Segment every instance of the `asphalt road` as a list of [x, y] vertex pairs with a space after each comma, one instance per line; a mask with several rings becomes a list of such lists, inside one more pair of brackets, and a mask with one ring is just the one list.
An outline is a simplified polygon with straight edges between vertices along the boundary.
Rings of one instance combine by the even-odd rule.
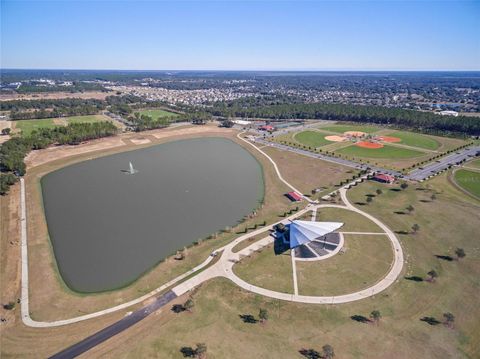
[[422, 167], [422, 169], [416, 169], [412, 171], [405, 177], [411, 180], [423, 180], [434, 174], [435, 174], [447, 168], [451, 165], [454, 165], [463, 160], [475, 156], [477, 152], [480, 152], [480, 146], [472, 147], [458, 151], [447, 156], [443, 157], [437, 161], [433, 162]]
[[178, 296], [173, 291], [169, 291], [159, 297], [152, 303], [138, 310], [107, 327], [73, 345], [50, 357], [56, 359], [61, 359], [74, 358], [84, 353], [94, 347], [134, 325], [170, 302]]

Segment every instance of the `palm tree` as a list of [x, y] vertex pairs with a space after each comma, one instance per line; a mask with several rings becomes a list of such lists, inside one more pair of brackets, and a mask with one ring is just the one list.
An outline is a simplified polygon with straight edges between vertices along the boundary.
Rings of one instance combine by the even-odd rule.
[[195, 357], [197, 357], [201, 359], [206, 358], [207, 348], [206, 344], [204, 343], [198, 343], [196, 346], [195, 353]]
[[376, 310], [373, 310], [370, 314], [370, 318], [377, 324], [379, 321], [381, 317], [381, 315], [380, 311]]
[[455, 318], [453, 314], [449, 312], [447, 312], [443, 314], [444, 320], [445, 318], [444, 324], [449, 327], [452, 327], [454, 322]]
[[259, 315], [260, 321], [262, 324], [264, 323], [268, 320], [269, 316], [268, 311], [265, 309], [260, 309], [259, 311]]
[[323, 358], [326, 359], [331, 359], [336, 356], [335, 355], [334, 350], [332, 346], [328, 344], [327, 344], [322, 347], [323, 353]]
[[420, 229], [420, 226], [419, 225], [415, 223], [416, 224], [412, 225], [412, 230], [414, 234]]
[[433, 269], [431, 270], [426, 274], [429, 276], [428, 281], [431, 282], [435, 282], [435, 280], [438, 276], [438, 273], [434, 270]]
[[184, 309], [188, 311], [189, 312], [191, 312], [193, 307], [194, 307], [194, 303], [192, 299], [188, 299], [183, 305]]
[[455, 251], [456, 256], [457, 254], [457, 259], [465, 258], [466, 254], [463, 248], [457, 248]]

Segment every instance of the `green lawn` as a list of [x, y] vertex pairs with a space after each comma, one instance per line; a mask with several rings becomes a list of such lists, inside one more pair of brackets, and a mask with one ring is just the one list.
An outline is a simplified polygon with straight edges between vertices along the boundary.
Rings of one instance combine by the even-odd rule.
[[477, 160], [474, 160], [465, 164], [465, 166], [474, 168], [479, 169], [480, 169], [480, 159], [475, 159]]
[[435, 150], [440, 147], [440, 143], [434, 139], [425, 135], [420, 134], [412, 132], [400, 131], [396, 131], [386, 135], [388, 136], [397, 137], [403, 140], [399, 143], [411, 146], [431, 150]]
[[382, 158], [403, 159], [417, 157], [425, 155], [425, 153], [418, 151], [408, 149], [386, 145], [382, 148], [375, 149], [365, 148], [353, 145], [334, 151], [337, 153], [350, 156], [366, 158]]
[[22, 135], [29, 135], [32, 131], [37, 130], [41, 128], [52, 128], [60, 126], [55, 124], [54, 125], [53, 119], [40, 119], [36, 120], [23, 120], [15, 121], [15, 127], [21, 130]]
[[373, 133], [378, 131], [382, 129], [381, 128], [376, 126], [366, 125], [329, 125], [331, 126], [327, 126], [317, 127], [321, 130], [325, 130], [339, 133], [343, 133], [349, 131], [359, 131], [369, 133]]
[[[360, 214], [349, 210], [337, 208], [320, 208], [317, 212], [316, 221], [328, 221], [341, 222], [345, 224], [338, 230], [344, 232], [366, 232], [383, 233], [383, 230], [374, 223], [371, 220]], [[376, 200], [382, 200], [381, 195], [376, 195]]]
[[294, 139], [304, 145], [317, 148], [327, 144], [331, 144], [332, 142], [325, 139], [325, 134], [319, 133], [321, 132], [311, 131], [302, 131], [302, 132], [295, 134]]
[[247, 282], [254, 285], [276, 291], [287, 293], [293, 293], [293, 282], [291, 261], [290, 250], [280, 254], [275, 254], [273, 245], [265, 247], [260, 253], [254, 253], [249, 257], [242, 260], [237, 264], [233, 268], [235, 274]]
[[168, 111], [160, 109], [149, 109], [147, 110], [142, 110], [137, 112], [141, 114], [142, 115], [146, 115], [151, 117], [154, 119], [156, 119], [166, 117], [175, 117], [179, 116], [178, 114]]
[[393, 251], [389, 240], [386, 235], [345, 235], [344, 254], [340, 253], [328, 259], [312, 262], [296, 262], [298, 286], [300, 295], [312, 295], [323, 296], [347, 294], [364, 289], [374, 284], [384, 277], [389, 271], [393, 257]]
[[92, 123], [104, 121], [108, 120], [104, 117], [100, 115], [89, 115], [85, 116], [75, 116], [63, 118], [69, 123]]
[[457, 184], [467, 191], [475, 196], [480, 198], [480, 172], [471, 171], [464, 169], [460, 169], [455, 172], [454, 178]]

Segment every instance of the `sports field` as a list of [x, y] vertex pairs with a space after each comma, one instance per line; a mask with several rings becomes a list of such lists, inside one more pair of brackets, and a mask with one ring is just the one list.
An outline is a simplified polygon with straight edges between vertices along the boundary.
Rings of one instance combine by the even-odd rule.
[[396, 131], [388, 134], [390, 136], [397, 137], [401, 139], [400, 144], [425, 149], [431, 150], [435, 150], [440, 147], [440, 143], [434, 139], [432, 137], [412, 132], [402, 131]]
[[381, 128], [376, 126], [366, 125], [329, 125], [331, 126], [326, 126], [318, 127], [318, 129], [323, 130], [339, 133], [343, 133], [349, 131], [358, 131], [368, 133], [373, 133], [378, 131], [382, 129]]
[[327, 144], [331, 144], [332, 142], [325, 139], [325, 135], [326, 134], [315, 131], [303, 131], [294, 135], [294, 139], [298, 142], [307, 146], [316, 148]]
[[356, 157], [368, 158], [395, 159], [405, 159], [422, 156], [424, 153], [419, 151], [387, 145], [381, 148], [369, 148], [361, 147], [354, 145], [353, 145], [340, 149], [334, 152], [341, 154]]
[[472, 171], [464, 169], [460, 169], [455, 172], [454, 178], [456, 183], [465, 190], [470, 193], [479, 198], [480, 198], [480, 172]]
[[168, 111], [161, 109], [148, 109], [139, 111], [137, 112], [141, 114], [139, 115], [146, 115], [151, 117], [154, 119], [170, 117], [175, 117], [179, 116], [178, 114]]
[[104, 121], [108, 120], [103, 116], [101, 115], [88, 115], [86, 116], [78, 116], [66, 117], [65, 120], [69, 123], [92, 123]]
[[15, 124], [15, 128], [20, 129], [21, 133], [28, 136], [32, 131], [37, 130], [41, 128], [52, 128], [60, 126], [56, 124], [55, 124], [53, 119], [39, 119], [37, 120], [24, 120], [14, 121], [13, 123]]

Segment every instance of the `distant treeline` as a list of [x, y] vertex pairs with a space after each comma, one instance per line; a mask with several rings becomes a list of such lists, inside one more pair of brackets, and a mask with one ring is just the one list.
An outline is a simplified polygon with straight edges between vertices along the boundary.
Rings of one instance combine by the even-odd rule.
[[32, 84], [22, 84], [16, 91], [17, 93], [21, 93], [58, 92], [70, 92], [72, 93], [88, 91], [98, 91], [107, 92], [108, 90], [100, 84], [79, 82], [75, 82], [70, 86], [48, 85], [48, 86]]
[[71, 123], [64, 127], [56, 127], [51, 129], [45, 128], [33, 131], [29, 137], [14, 137], [3, 143], [0, 149], [0, 187], [0, 194], [7, 194], [9, 187], [19, 178], [16, 176], [23, 176], [26, 171], [26, 166], [24, 160], [25, 156], [32, 150], [41, 149], [53, 144], [66, 144], [75, 145], [85, 141], [115, 135], [117, 132], [117, 128], [112, 122], [81, 123]]
[[441, 116], [437, 114], [397, 108], [389, 108], [377, 106], [368, 106], [341, 104], [324, 104], [320, 103], [294, 104], [283, 104], [263, 106], [254, 106], [250, 107], [233, 102], [215, 104], [209, 111], [216, 116], [280, 119], [318, 119], [355, 122], [373, 123], [411, 129], [433, 134], [454, 135], [463, 135], [480, 136], [480, 122], [478, 118], [462, 116], [455, 117], [451, 116]]
[[162, 117], [155, 119], [153, 117], [146, 115], [142, 115], [137, 112], [127, 118], [128, 121], [133, 124], [133, 131], [138, 132], [148, 130], [168, 127], [171, 123], [176, 122], [191, 122], [195, 124], [203, 124], [212, 119], [212, 115], [208, 113], [204, 112], [199, 112], [184, 114], [177, 116], [168, 116]]

